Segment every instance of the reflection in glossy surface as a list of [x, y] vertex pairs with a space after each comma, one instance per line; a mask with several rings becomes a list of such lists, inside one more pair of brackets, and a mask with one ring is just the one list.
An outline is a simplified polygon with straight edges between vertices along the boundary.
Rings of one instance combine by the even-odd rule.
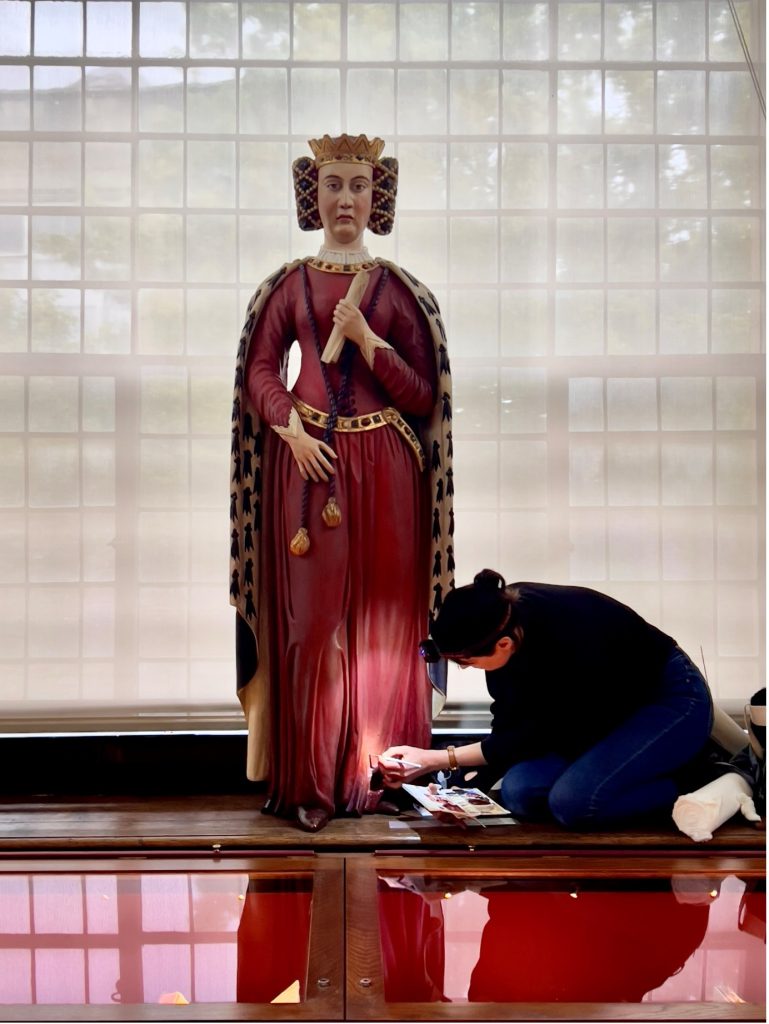
[[387, 1001], [526, 1002], [762, 1002], [765, 997], [764, 975], [765, 903], [762, 884], [733, 877], [718, 878], [533, 880], [500, 878], [474, 881], [416, 876], [379, 877], [379, 914]]

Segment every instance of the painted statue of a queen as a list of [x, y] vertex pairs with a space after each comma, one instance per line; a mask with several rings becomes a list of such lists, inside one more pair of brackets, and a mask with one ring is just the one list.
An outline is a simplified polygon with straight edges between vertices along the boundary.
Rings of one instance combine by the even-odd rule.
[[[417, 648], [453, 579], [451, 387], [444, 328], [434, 295], [411, 274], [386, 260], [372, 258], [364, 244], [365, 229], [381, 236], [392, 231], [397, 188], [398, 160], [382, 157], [382, 139], [327, 135], [309, 142], [314, 157], [301, 157], [292, 164], [300, 228], [324, 231], [319, 254], [284, 264], [258, 288], [250, 302], [239, 345], [234, 397], [230, 501], [231, 599], [237, 610], [238, 691], [249, 724], [248, 778], [267, 781], [267, 811], [292, 819], [306, 831], [318, 831], [335, 815], [358, 815], [375, 809], [381, 793], [371, 787], [370, 758], [395, 743], [429, 746], [433, 687]], [[286, 384], [288, 352], [295, 342], [301, 350], [301, 370], [291, 391]]]

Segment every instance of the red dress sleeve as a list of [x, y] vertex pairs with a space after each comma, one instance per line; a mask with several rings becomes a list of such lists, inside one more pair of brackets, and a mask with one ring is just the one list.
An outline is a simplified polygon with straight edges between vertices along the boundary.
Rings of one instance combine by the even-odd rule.
[[251, 337], [246, 366], [246, 385], [249, 398], [262, 420], [269, 425], [287, 426], [293, 403], [284, 382], [285, 370], [289, 349], [296, 336], [293, 291], [290, 277], [282, 282], [268, 299], [256, 323]]
[[394, 287], [392, 293], [392, 313], [385, 339], [392, 348], [375, 348], [372, 370], [378, 381], [390, 397], [394, 406], [402, 413], [423, 417], [430, 414], [435, 404], [437, 387], [437, 374], [435, 350], [428, 324], [411, 294], [399, 280], [391, 278]]

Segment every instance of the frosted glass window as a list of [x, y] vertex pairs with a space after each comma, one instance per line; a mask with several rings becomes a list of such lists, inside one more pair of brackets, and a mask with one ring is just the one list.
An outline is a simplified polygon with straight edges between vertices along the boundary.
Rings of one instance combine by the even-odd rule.
[[498, 347], [498, 308], [496, 292], [484, 289], [453, 289], [449, 301], [448, 329], [452, 339], [452, 351], [457, 355], [480, 356], [496, 356]]
[[189, 20], [190, 58], [236, 58], [238, 54], [238, 4], [229, 0], [222, 2], [202, 2], [191, 3], [189, 10]]
[[227, 337], [238, 337], [241, 325], [241, 310], [232, 291], [220, 289], [207, 289], [206, 291], [192, 290], [187, 293], [187, 334], [186, 341], [188, 354], [197, 355], [206, 354], [219, 355], [227, 352]]
[[403, 220], [399, 229], [398, 250], [400, 262], [421, 280], [444, 281], [448, 280], [448, 228], [444, 218], [411, 217]]
[[29, 514], [29, 538], [28, 569], [30, 582], [77, 582], [80, 578], [80, 512], [62, 511], [36, 511]]
[[451, 183], [450, 202], [454, 209], [495, 209], [498, 203], [497, 189], [498, 148], [496, 144], [478, 143], [453, 143], [450, 148], [450, 179]]
[[759, 204], [760, 190], [759, 154], [757, 148], [753, 147], [725, 145], [715, 145], [710, 148], [711, 190], [711, 205], [715, 208], [728, 208], [732, 209], [751, 208]]
[[703, 281], [707, 279], [707, 221], [703, 218], [661, 218], [659, 222], [660, 254], [660, 272], [663, 281]]
[[36, 56], [59, 57], [77, 56], [83, 54], [83, 4], [77, 0], [35, 0], [35, 35], [34, 48]]
[[139, 205], [146, 207], [179, 207], [183, 204], [184, 188], [184, 144], [180, 141], [173, 141], [152, 139], [139, 141], [137, 166], [138, 182], [137, 190]]
[[84, 221], [84, 274], [87, 279], [107, 281], [119, 281], [130, 277], [131, 269], [131, 222], [129, 217], [117, 216], [85, 216]]
[[0, 66], [0, 118], [5, 130], [27, 130], [30, 125], [30, 68], [15, 66]]
[[543, 507], [547, 505], [547, 445], [545, 441], [536, 441], [510, 440], [501, 442], [501, 458], [506, 472], [502, 475], [500, 501], [503, 508], [526, 508]]
[[718, 518], [716, 555], [717, 559], [717, 574], [719, 579], [734, 580], [753, 580], [757, 578], [759, 561], [758, 544], [758, 525], [755, 512], [733, 511], [720, 511]]
[[94, 507], [115, 505], [115, 464], [114, 441], [94, 438], [84, 440], [82, 444], [81, 457], [82, 489], [82, 505]]
[[397, 201], [400, 210], [416, 210], [445, 209], [447, 201], [447, 145], [421, 141], [419, 142], [400, 142], [398, 151], [399, 167], [399, 181]]
[[662, 514], [662, 574], [664, 580], [712, 580], [714, 573], [714, 538], [713, 517], [711, 512], [689, 510], [685, 511], [669, 510]]
[[713, 400], [711, 379], [707, 377], [663, 377], [660, 381], [661, 425], [662, 430], [711, 430], [713, 425]]
[[243, 68], [240, 72], [240, 96], [239, 113], [241, 134], [260, 134], [283, 133], [287, 131], [288, 121], [288, 94], [287, 73], [284, 69], [260, 68]]
[[503, 56], [505, 60], [545, 60], [549, 54], [549, 4], [541, 2], [526, 2], [526, 0], [516, 0], [503, 4]]
[[715, 71], [709, 73], [709, 125], [711, 134], [736, 135], [747, 135], [757, 133], [758, 105], [752, 81], [747, 71]]
[[725, 584], [719, 589], [717, 598], [718, 652], [722, 657], [753, 655], [758, 654], [760, 629], [756, 588], [738, 584]]
[[186, 55], [186, 40], [187, 12], [185, 3], [165, 0], [152, 0], [140, 3], [140, 31], [139, 52], [142, 57], [171, 58], [178, 58]]
[[0, 215], [0, 278], [5, 279], [24, 278], [27, 273], [27, 217], [15, 215]]
[[127, 289], [86, 289], [84, 293], [84, 351], [106, 354], [128, 354], [131, 348], [131, 292]]
[[706, 0], [665, 0], [656, 5], [657, 21], [657, 58], [662, 61], [701, 61], [705, 59], [706, 13]]
[[139, 587], [139, 654], [141, 658], [176, 658], [185, 657], [187, 653], [187, 626], [188, 594], [186, 589], [177, 587], [160, 588]]
[[81, 318], [81, 298], [79, 290], [72, 288], [57, 289], [37, 288], [30, 292], [30, 321], [31, 347], [33, 352], [77, 352], [80, 348]]
[[449, 40], [448, 5], [442, 2], [417, 2], [399, 5], [400, 19], [400, 58], [404, 61], [443, 61], [449, 57]]
[[350, 133], [375, 133], [381, 136], [392, 134], [395, 128], [394, 71], [390, 69], [377, 69], [364, 70], [350, 69], [347, 76], [347, 125]]
[[477, 61], [494, 60], [499, 57], [499, 23], [500, 13], [498, 4], [485, 2], [474, 3], [451, 4], [451, 59], [461, 61]]
[[34, 432], [68, 432], [77, 431], [79, 424], [79, 380], [75, 377], [60, 377], [34, 376], [29, 379], [29, 431]]
[[82, 383], [82, 430], [89, 432], [113, 432], [115, 428], [115, 379], [110, 377], [84, 377]]
[[659, 502], [659, 453], [656, 441], [635, 438], [626, 440], [610, 440], [607, 446], [608, 503], [611, 507], [624, 506], [632, 508], [647, 506], [657, 506]]
[[502, 355], [541, 356], [547, 353], [550, 330], [547, 292], [543, 290], [502, 291], [501, 302], [500, 346]]
[[586, 218], [558, 218], [557, 229], [556, 275], [558, 281], [569, 282], [586, 282], [602, 280], [604, 276], [604, 221], [599, 218], [584, 217]]
[[503, 208], [546, 208], [548, 201], [548, 184], [549, 172], [547, 148], [544, 143], [508, 143], [502, 145], [502, 171], [501, 204]]
[[699, 145], [659, 146], [659, 206], [664, 207], [691, 208], [707, 208], [707, 182], [706, 147]]
[[712, 276], [715, 281], [758, 281], [761, 274], [761, 234], [758, 219], [754, 217], [713, 217], [711, 224], [712, 258]]
[[77, 142], [35, 142], [32, 148], [33, 157], [32, 178], [32, 201], [34, 205], [50, 206], [71, 205], [81, 205], [81, 145]]
[[386, 2], [362, 3], [351, 4], [347, 10], [347, 40], [348, 58], [352, 61], [390, 61], [396, 58], [396, 6]]
[[607, 277], [610, 282], [649, 282], [654, 280], [656, 265], [656, 228], [654, 220], [650, 218], [618, 218], [607, 221]]
[[19, 0], [3, 0], [0, 4], [0, 20], [3, 25], [3, 35], [0, 41], [0, 53], [7, 56], [28, 56], [30, 52], [31, 32], [31, 6], [29, 2], [19, 2]]
[[497, 280], [497, 218], [483, 217], [454, 217], [450, 224], [450, 276], [452, 281], [470, 283], [484, 283]]
[[[731, 7], [727, 0], [712, 0], [709, 5], [709, 56], [712, 61], [742, 61], [744, 57], [741, 44], [734, 23]], [[751, 3], [738, 0], [733, 4], [750, 53], [755, 54], [755, 24], [753, 7]]]
[[184, 127], [184, 71], [180, 68], [161, 66], [157, 67], [141, 67], [138, 72], [139, 90], [138, 98], [140, 130], [145, 132], [154, 131], [181, 132]]
[[176, 434], [187, 433], [187, 374], [183, 368], [154, 366], [143, 371], [141, 385], [141, 432], [146, 433]]
[[613, 2], [604, 4], [604, 58], [613, 61], [640, 61], [653, 59], [654, 46], [653, 33], [653, 4], [648, 0], [631, 0], [631, 2]]
[[3, 168], [3, 174], [0, 180], [0, 206], [26, 205], [28, 200], [29, 186], [29, 148], [26, 142], [0, 142], [0, 164]]
[[604, 407], [603, 378], [597, 377], [569, 378], [569, 430], [574, 432], [583, 431], [604, 431]]
[[497, 70], [451, 70], [450, 75], [450, 132], [457, 134], [487, 134], [497, 132], [499, 119], [498, 109], [499, 101], [499, 78]]
[[191, 67], [187, 73], [187, 131], [194, 133], [234, 133], [236, 129], [236, 80], [235, 69], [223, 67]]
[[606, 147], [607, 153], [607, 205], [611, 208], [646, 208], [655, 206], [655, 155], [653, 146], [640, 144], [610, 144]]
[[454, 389], [452, 405], [453, 415], [453, 427], [458, 434], [466, 435], [479, 434], [496, 434], [499, 429], [499, 389], [496, 368], [485, 366], [478, 366], [468, 369], [457, 389]]
[[0, 431], [5, 431], [23, 432], [25, 424], [25, 384], [24, 377], [18, 376], [12, 376], [0, 380]]
[[609, 513], [608, 522], [609, 578], [615, 580], [653, 581], [659, 578], [660, 571], [659, 560], [659, 524], [656, 512], [616, 510]]
[[236, 227], [235, 218], [227, 215], [196, 215], [187, 216], [187, 278], [191, 281], [225, 282], [234, 280], [236, 275]]
[[713, 289], [712, 294], [711, 318], [712, 340], [712, 349], [714, 353], [735, 352], [759, 352], [762, 348], [760, 320], [760, 292], [755, 289]]
[[130, 57], [132, 53], [132, 4], [127, 0], [86, 0], [86, 37], [87, 41], [86, 52], [87, 56], [106, 57]]
[[502, 131], [506, 134], [546, 134], [549, 129], [549, 76], [547, 72], [536, 70], [513, 70], [504, 69], [502, 76]]
[[285, 60], [290, 56], [290, 5], [284, 2], [265, 2], [265, 0], [245, 0], [241, 5], [242, 13], [242, 34], [243, 58], [248, 59]]
[[181, 215], [165, 214], [139, 214], [135, 221], [136, 241], [136, 272], [140, 280], [171, 281], [181, 279], [183, 275], [183, 252], [184, 224]]
[[31, 267], [33, 279], [52, 279], [67, 280], [81, 278], [81, 221], [79, 217], [53, 216], [36, 216], [31, 218], [31, 230], [32, 252]]
[[632, 70], [620, 71], [606, 71], [605, 81], [604, 120], [606, 134], [642, 134], [651, 133], [654, 128], [654, 83], [653, 72]]
[[504, 367], [500, 370], [501, 433], [544, 433], [547, 428], [547, 377], [544, 369], [537, 367], [512, 368]]
[[557, 113], [558, 133], [565, 134], [600, 133], [602, 126], [602, 80], [600, 71], [558, 71]]
[[186, 512], [182, 513], [171, 511], [140, 513], [138, 534], [139, 540], [138, 565], [139, 578], [142, 583], [161, 582], [184, 582], [188, 577], [188, 555], [189, 535]]
[[555, 343], [556, 353], [560, 355], [593, 355], [602, 354], [604, 350], [604, 311], [603, 292], [594, 290], [581, 290], [579, 291], [559, 291], [556, 295], [555, 318]]
[[116, 67], [86, 67], [85, 72], [85, 126], [86, 130], [101, 132], [130, 131], [132, 119], [131, 69]]
[[140, 352], [151, 354], [178, 354], [184, 350], [184, 297], [182, 289], [140, 289], [138, 293], [138, 343]]
[[293, 6], [293, 56], [295, 60], [332, 61], [339, 59], [341, 46], [340, 35], [340, 5], [336, 3], [303, 3], [295, 2]]
[[33, 68], [33, 105], [34, 127], [36, 131], [80, 131], [82, 126], [82, 71], [80, 67], [58, 66], [41, 66]]
[[154, 439], [146, 438], [141, 440], [140, 455], [140, 497], [142, 507], [185, 507], [188, 503], [188, 445], [186, 440], [174, 439]]
[[677, 289], [661, 291], [659, 296], [660, 312], [660, 353], [693, 354], [707, 351], [707, 292], [702, 289]]
[[235, 205], [236, 164], [235, 144], [231, 142], [213, 142], [191, 141], [187, 145], [187, 204], [192, 207], [231, 207]]
[[606, 580], [607, 573], [606, 525], [604, 512], [582, 511], [572, 513], [569, 520], [569, 544], [570, 548], [569, 567], [570, 578], [576, 582], [585, 584], [589, 581]]
[[612, 289], [607, 294], [607, 352], [614, 354], [650, 354], [656, 351], [655, 332], [656, 293], [651, 290], [636, 289], [632, 290]]
[[0, 477], [0, 508], [11, 508], [23, 506], [25, 502], [25, 458], [24, 443], [21, 438], [0, 436], [0, 456], [4, 469], [3, 473]]
[[758, 469], [756, 443], [753, 439], [733, 439], [719, 438], [716, 443], [716, 499], [718, 505], [752, 505], [756, 503]]
[[558, 21], [558, 57], [563, 60], [577, 61], [601, 60], [601, 4], [596, 2], [571, 2], [557, 5]]
[[716, 377], [716, 427], [720, 430], [754, 430], [756, 426], [756, 383], [754, 378], [738, 377]]
[[705, 72], [689, 70], [666, 71], [657, 72], [657, 131], [662, 134], [702, 134], [706, 127], [705, 82]]
[[0, 288], [0, 316], [4, 325], [4, 331], [0, 338], [0, 352], [16, 352], [27, 351], [28, 301], [26, 290], [22, 289]]
[[79, 451], [78, 442], [74, 439], [51, 437], [40, 438], [32, 437], [28, 443], [28, 473], [29, 503], [30, 507], [77, 507], [80, 499], [79, 474]]
[[131, 184], [132, 180], [131, 159], [131, 144], [120, 142], [85, 142], [85, 152], [84, 201], [87, 206], [119, 206], [123, 207], [131, 205]]
[[340, 74], [338, 69], [312, 68], [296, 68], [291, 73], [291, 105], [293, 131], [315, 135], [318, 124], [323, 124], [329, 134], [338, 134], [340, 121]]
[[192, 376], [190, 382], [190, 425], [192, 433], [205, 433], [219, 436], [225, 431], [230, 422], [231, 410], [231, 390], [229, 377], [224, 377]]
[[[265, 142], [241, 142], [239, 149], [238, 169], [239, 173], [239, 204], [241, 208], [248, 207], [267, 209], [286, 209], [289, 203], [288, 182], [288, 152], [285, 144]], [[401, 202], [400, 193], [397, 199]]]
[[[557, 192], [558, 206], [577, 209], [586, 208], [604, 208], [604, 147], [596, 144], [566, 144], [557, 146]], [[547, 188], [547, 179], [540, 176], [543, 190]]]
[[655, 379], [641, 378], [608, 378], [607, 383], [607, 412], [608, 430], [613, 431], [651, 431], [657, 429], [657, 383]]
[[707, 506], [713, 504], [713, 447], [711, 441], [687, 440], [675, 441], [664, 439], [661, 446], [662, 501], [664, 505], [677, 506]]

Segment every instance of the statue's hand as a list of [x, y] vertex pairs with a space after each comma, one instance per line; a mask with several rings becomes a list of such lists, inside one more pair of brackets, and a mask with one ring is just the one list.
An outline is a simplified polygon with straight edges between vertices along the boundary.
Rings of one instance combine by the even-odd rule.
[[316, 482], [329, 480], [329, 476], [335, 473], [331, 460], [337, 460], [337, 455], [329, 445], [302, 430], [296, 437], [282, 435], [283, 439], [290, 447], [301, 476], [304, 480], [311, 479]]
[[334, 324], [343, 332], [345, 337], [351, 340], [359, 347], [363, 345], [368, 327], [367, 321], [357, 306], [348, 299], [344, 298], [337, 303], [333, 315]]

